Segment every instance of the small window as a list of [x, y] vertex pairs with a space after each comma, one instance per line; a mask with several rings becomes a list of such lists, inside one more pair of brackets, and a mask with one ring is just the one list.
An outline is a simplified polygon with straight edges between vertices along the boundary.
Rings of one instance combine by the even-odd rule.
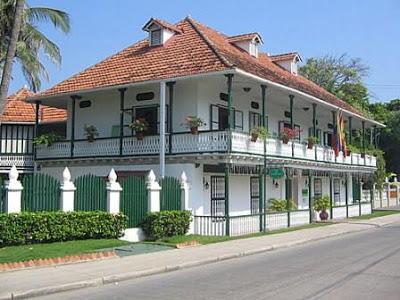
[[79, 103], [79, 107], [82, 108], [86, 108], [91, 106], [91, 101], [89, 100], [83, 100], [85, 101], [80, 101]]
[[260, 212], [259, 209], [260, 192], [259, 188], [259, 177], [250, 177], [250, 204], [251, 214], [255, 214]]
[[225, 214], [225, 178], [222, 176], [211, 176], [211, 215], [214, 216], [220, 216]]
[[336, 178], [335, 178], [333, 182], [334, 194], [334, 201], [335, 205], [340, 205], [340, 187], [341, 183], [340, 179]]
[[[262, 126], [262, 119], [261, 114], [260, 114], [256, 112], [249, 112], [249, 132], [252, 128]], [[265, 116], [265, 126], [268, 130], [268, 118], [269, 117]]]
[[219, 100], [226, 101], [227, 103], [228, 99], [228, 94], [224, 93], [220, 93], [219, 98], [221, 99]]
[[161, 43], [161, 29], [157, 29], [159, 30], [152, 30], [150, 33], [150, 44], [151, 46], [160, 45]]
[[255, 109], [259, 109], [259, 103], [257, 102], [252, 101], [251, 104], [251, 108]]
[[136, 95], [136, 100], [139, 101], [145, 101], [154, 99], [154, 92], [147, 92], [143, 93], [140, 93]]
[[315, 178], [314, 181], [314, 198], [316, 199], [322, 197], [322, 179], [320, 178]]

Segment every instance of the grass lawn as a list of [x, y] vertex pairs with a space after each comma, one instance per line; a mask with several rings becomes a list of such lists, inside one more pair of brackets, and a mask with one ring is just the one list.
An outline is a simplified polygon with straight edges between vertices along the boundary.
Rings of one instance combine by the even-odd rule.
[[268, 232], [264, 233], [263, 232], [242, 236], [233, 237], [221, 236], [206, 236], [194, 235], [176, 236], [159, 240], [155, 243], [174, 245], [187, 242], [191, 242], [195, 241], [198, 243], [203, 245], [228, 241], [232, 240], [248, 238], [256, 237], [265, 235], [269, 235], [282, 233], [317, 227], [326, 226], [334, 223], [327, 222], [325, 223], [315, 223], [299, 226], [288, 228], [281, 229]]
[[100, 249], [114, 247], [129, 244], [128, 242], [115, 239], [99, 239], [97, 240], [83, 240], [59, 242], [44, 244], [38, 244], [18, 246], [13, 246], [0, 248], [0, 263], [13, 262], [25, 261], [33, 259], [38, 259], [60, 257], [85, 253], [94, 251]]
[[376, 211], [375, 211], [371, 214], [354, 217], [350, 218], [353, 219], [355, 219], [366, 220], [378, 217], [380, 217], [395, 214], [399, 214], [400, 212], [400, 211], [392, 210], [378, 210]]

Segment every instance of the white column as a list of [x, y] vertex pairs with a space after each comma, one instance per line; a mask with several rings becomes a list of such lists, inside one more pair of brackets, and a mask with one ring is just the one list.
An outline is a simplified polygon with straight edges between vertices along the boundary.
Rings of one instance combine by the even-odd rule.
[[17, 169], [14, 164], [9, 172], [9, 180], [5, 182], [6, 197], [5, 208], [5, 212], [8, 213], [17, 213], [21, 212], [21, 195], [23, 188], [21, 183], [18, 179], [19, 174]]
[[65, 212], [74, 211], [74, 195], [76, 188], [74, 184], [71, 180], [71, 175], [69, 170], [66, 166], [63, 172], [63, 182], [60, 187], [61, 191], [60, 208], [61, 211]]
[[386, 192], [387, 203], [387, 207], [391, 206], [390, 205], [390, 184], [388, 176], [387, 178], [386, 176], [385, 181], [384, 187], [386, 186], [385, 192]]
[[114, 170], [113, 168], [112, 168], [108, 176], [108, 180], [106, 190], [107, 188], [107, 212], [114, 214], [116, 214], [120, 212], [120, 194], [122, 190], [122, 189], [121, 185], [117, 182], [117, 175]]
[[157, 181], [154, 173], [151, 169], [147, 177], [147, 181], [148, 199], [148, 211], [151, 212], [156, 212], [160, 211], [160, 194], [161, 188]]
[[159, 119], [160, 123], [159, 128], [160, 128], [159, 133], [160, 139], [159, 137], [160, 155], [159, 154], [160, 161], [160, 174], [161, 178], [164, 178], [165, 174], [165, 136], [166, 130], [165, 125], [166, 127], [166, 83], [164, 82], [160, 82], [160, 111], [159, 109], [160, 115]]
[[181, 190], [181, 209], [184, 210], [189, 210], [189, 185], [187, 181], [187, 177], [184, 171], [183, 171], [180, 178]]

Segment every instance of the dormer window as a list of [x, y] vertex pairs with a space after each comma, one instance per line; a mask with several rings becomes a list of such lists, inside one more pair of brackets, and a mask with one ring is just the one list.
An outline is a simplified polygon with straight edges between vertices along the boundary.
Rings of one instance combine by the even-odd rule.
[[269, 56], [272, 61], [276, 64], [290, 72], [291, 74], [296, 75], [298, 74], [298, 63], [302, 61], [300, 55], [296, 52], [291, 52], [293, 53], [288, 53], [276, 55], [273, 55]]
[[143, 30], [148, 32], [149, 36], [149, 45], [152, 46], [157, 46], [165, 44], [172, 36], [177, 33], [181, 33], [181, 30], [177, 27], [164, 21], [152, 18], [147, 22], [143, 28]]
[[244, 34], [236, 36], [229, 37], [229, 42], [240, 48], [245, 51], [249, 54], [254, 57], [258, 57], [258, 52], [259, 52], [258, 48], [259, 46], [262, 42], [261, 36], [257, 33], [250, 33], [248, 34]]
[[161, 29], [157, 29], [155, 30], [151, 30], [149, 33], [150, 46], [154, 46], [162, 44], [162, 31]]

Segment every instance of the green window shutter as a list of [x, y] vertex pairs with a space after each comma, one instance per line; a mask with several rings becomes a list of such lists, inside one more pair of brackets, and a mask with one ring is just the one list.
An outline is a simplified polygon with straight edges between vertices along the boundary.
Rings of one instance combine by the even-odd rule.
[[113, 125], [111, 131], [111, 136], [114, 137], [118, 137], [120, 134], [120, 126], [118, 125]]

